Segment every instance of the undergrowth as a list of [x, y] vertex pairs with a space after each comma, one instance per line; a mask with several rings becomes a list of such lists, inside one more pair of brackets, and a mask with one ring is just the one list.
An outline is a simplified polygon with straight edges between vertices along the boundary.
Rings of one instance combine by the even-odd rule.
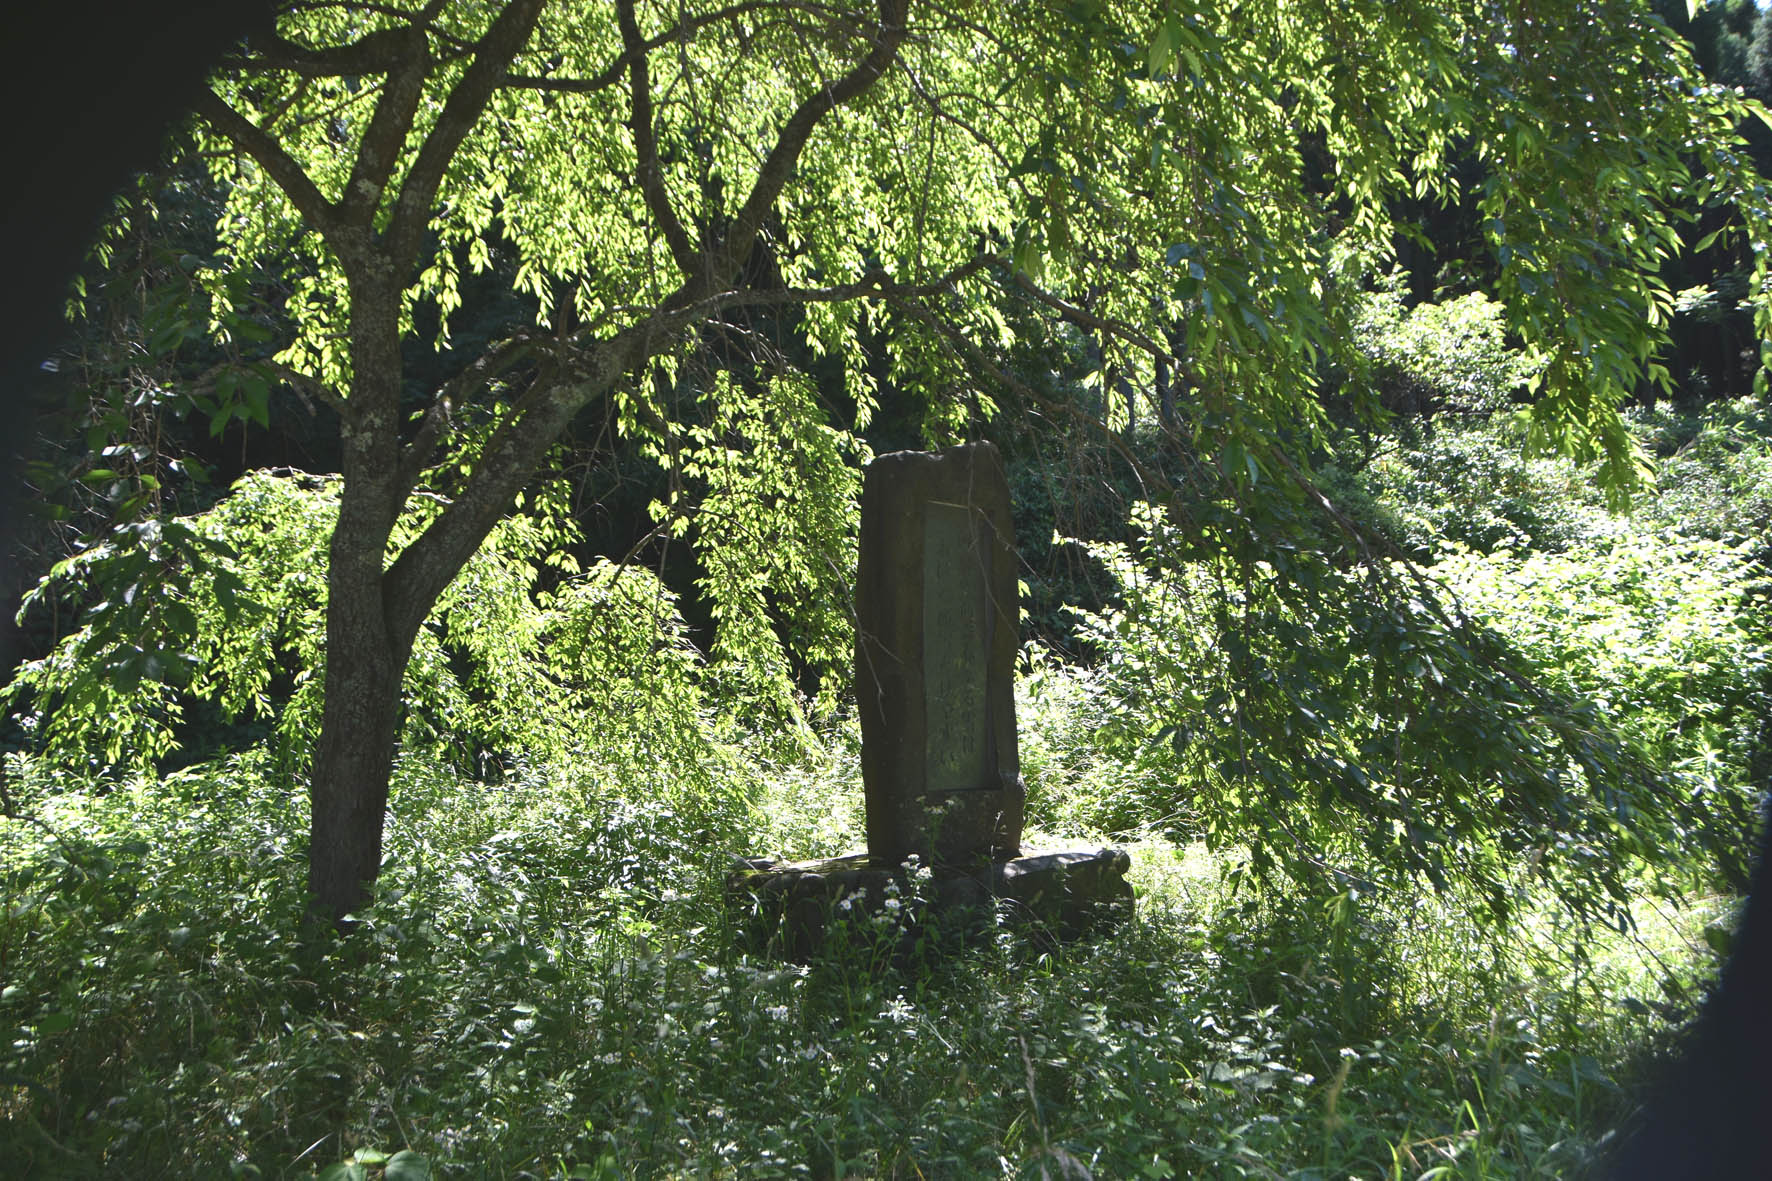
[[259, 760], [239, 758], [156, 782], [70, 783], [14, 758], [8, 784], [38, 822], [3, 822], [0, 1156], [12, 1176], [481, 1177], [1564, 1177], [1584, 1166], [1627, 1112], [1638, 1060], [1682, 1019], [1714, 957], [1698, 934], [1720, 905], [1644, 913], [1633, 935], [1570, 929], [1545, 910], [1502, 937], [1466, 921], [1457, 898], [1340, 896], [1307, 902], [1260, 890], [1234, 873], [1235, 858], [1149, 840], [1133, 847], [1139, 916], [1107, 938], [1057, 949], [1011, 935], [914, 970], [877, 970], [841, 953], [804, 968], [740, 955], [719, 889], [726, 856], [758, 838], [751, 802], [769, 808], [772, 852], [802, 856], [841, 851], [830, 817], [856, 789], [844, 758], [710, 796], [593, 769], [484, 786], [409, 763], [400, 774], [379, 900], [346, 940], [302, 927], [304, 801]]

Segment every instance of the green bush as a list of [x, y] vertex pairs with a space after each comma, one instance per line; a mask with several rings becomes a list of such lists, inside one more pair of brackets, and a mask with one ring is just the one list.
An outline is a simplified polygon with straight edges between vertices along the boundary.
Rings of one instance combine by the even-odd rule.
[[[1632, 426], [1658, 458], [1658, 478], [1655, 493], [1644, 500], [1637, 514], [1661, 526], [1695, 536], [1727, 540], [1756, 540], [1761, 546], [1772, 521], [1772, 416], [1768, 416], [1760, 399], [1746, 398], [1711, 403], [1687, 412], [1663, 404], [1633, 413]], [[1761, 561], [1772, 559], [1772, 553], [1760, 552]]]
[[[1337, 502], [1371, 524], [1419, 560], [1429, 561], [1446, 541], [1477, 551], [1561, 551], [1613, 535], [1620, 527], [1590, 469], [1563, 457], [1527, 457], [1517, 419], [1499, 414], [1488, 418], [1437, 418], [1430, 424], [1405, 422], [1361, 452], [1357, 440], [1346, 439], [1340, 453], [1325, 466], [1323, 484]], [[1665, 403], [1628, 412], [1631, 435], [1655, 464], [1654, 486], [1636, 496], [1626, 515], [1643, 527], [1714, 539], [1743, 540], [1763, 537], [1772, 520], [1772, 423], [1756, 399], [1745, 398], [1681, 408]]]
[[1139, 760], [1122, 758], [1115, 746], [1101, 742], [1101, 729], [1114, 724], [1116, 712], [1109, 681], [1092, 669], [1063, 662], [1042, 645], [1031, 643], [1025, 647], [1016, 682], [1021, 771], [1027, 787], [1026, 822], [1031, 832], [1065, 838], [1127, 840], [1152, 832], [1170, 833], [1198, 831], [1199, 816], [1175, 810], [1187, 807], [1170, 785]]
[[[1578, 578], [1594, 613], [1626, 612], [1640, 630], [1630, 642], [1663, 644], [1667, 681], [1608, 696], [1592, 670], [1619, 667], [1630, 657], [1599, 648], [1614, 637], [1549, 613], [1530, 616], [1557, 643], [1529, 644], [1481, 615], [1465, 619], [1443, 587], [1409, 569], [1374, 563], [1338, 564], [1318, 554], [1253, 540], [1247, 554], [1213, 557], [1162, 513], [1146, 508], [1136, 518], [1145, 538], [1137, 548], [1099, 544], [1089, 547], [1121, 585], [1119, 606], [1080, 617], [1101, 654], [1096, 750], [1137, 768], [1135, 808], [1146, 816], [1170, 818], [1175, 837], [1203, 836], [1215, 849], [1244, 849], [1256, 874], [1278, 871], [1313, 894], [1424, 881], [1484, 898], [1491, 918], [1506, 922], [1517, 898], [1542, 879], [1577, 913], [1623, 912], [1641, 869], [1664, 858], [1740, 877], [1753, 808], [1739, 771], [1707, 780], [1687, 755], [1655, 737], [1665, 725], [1685, 725], [1702, 745], [1706, 715], [1718, 726], [1746, 723], [1757, 700], [1762, 631], [1745, 600], [1752, 574], [1735, 553], [1642, 549], [1642, 561], [1662, 564], [1656, 582], [1636, 585], [1597, 565]], [[1645, 721], [1631, 692], [1663, 692], [1668, 713]], [[1675, 672], [1694, 645], [1718, 663], [1718, 671]], [[1678, 610], [1673, 604], [1695, 587], [1710, 592]]]
[[[271, 726], [282, 765], [299, 772], [318, 732], [324, 651], [327, 541], [337, 509], [337, 478], [260, 472], [245, 476], [224, 499], [206, 513], [137, 522], [57, 566], [36, 593], [93, 598], [82, 623], [42, 659], [22, 665], [0, 699], [21, 714], [33, 747], [68, 767], [115, 765], [140, 774], [176, 748], [187, 708], [194, 700], [211, 702], [224, 718], [260, 719]], [[583, 572], [559, 548], [572, 534], [556, 504], [504, 519], [446, 591], [417, 637], [405, 679], [404, 745], [435, 752], [469, 774], [483, 764], [565, 758], [578, 750], [624, 748], [692, 775], [710, 734], [702, 662], [670, 595], [652, 570], [599, 561]], [[409, 540], [422, 521], [408, 520], [397, 541]], [[437, 510], [435, 502], [420, 498], [418, 516]]]
[[1441, 302], [1421, 302], [1405, 310], [1401, 272], [1392, 272], [1363, 300], [1352, 326], [1353, 344], [1372, 369], [1364, 377], [1380, 386], [1381, 402], [1394, 410], [1486, 417], [1505, 408], [1542, 367], [1542, 363], [1509, 346], [1503, 306], [1478, 291]]
[[1669, 769], [1686, 790], [1751, 798], [1749, 767], [1768, 708], [1767, 603], [1762, 572], [1753, 561], [1752, 547], [1626, 527], [1623, 522], [1612, 534], [1561, 553], [1502, 554], [1448, 553], [1430, 570], [1469, 611], [1528, 656], [1541, 679], [1567, 695], [1592, 701], [1606, 724], [1658, 767]]
[[1503, 420], [1478, 423], [1437, 423], [1431, 430], [1418, 427], [1397, 432], [1355, 475], [1331, 475], [1330, 487], [1352, 485], [1361, 495], [1351, 503], [1371, 505], [1374, 524], [1416, 560], [1431, 560], [1438, 546], [1449, 541], [1483, 553], [1499, 550], [1560, 551], [1611, 528], [1603, 494], [1577, 465], [1563, 458], [1526, 458], [1520, 440]]

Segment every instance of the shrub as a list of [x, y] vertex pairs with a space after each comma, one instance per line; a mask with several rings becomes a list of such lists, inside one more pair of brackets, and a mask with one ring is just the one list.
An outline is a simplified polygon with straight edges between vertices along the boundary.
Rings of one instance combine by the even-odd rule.
[[1675, 773], [1683, 790], [1747, 799], [1753, 790], [1748, 765], [1769, 707], [1766, 599], [1762, 574], [1747, 543], [1734, 544], [1621, 526], [1614, 533], [1561, 553], [1503, 554], [1449, 553], [1431, 570], [1471, 612], [1529, 658], [1540, 679], [1567, 695], [1592, 701], [1608, 726], [1654, 763]]
[[[1325, 556], [1251, 540], [1246, 552], [1213, 556], [1157, 510], [1140, 510], [1141, 545], [1089, 547], [1121, 585], [1121, 605], [1080, 619], [1104, 656], [1097, 668], [1106, 702], [1095, 738], [1101, 752], [1139, 768], [1145, 815], [1198, 819], [1199, 829], [1169, 828], [1178, 837], [1201, 835], [1217, 850], [1245, 848], [1255, 873], [1281, 872], [1313, 893], [1395, 886], [1416, 878], [1485, 898], [1491, 919], [1504, 921], [1530, 879], [1541, 878], [1578, 914], [1621, 913], [1640, 867], [1675, 850], [1740, 877], [1752, 807], [1736, 773], [1709, 781], [1628, 714], [1636, 705], [1628, 696], [1608, 697], [1587, 671], [1629, 659], [1594, 649], [1606, 633], [1584, 633], [1570, 620], [1534, 615], [1560, 641], [1548, 647], [1519, 642], [1480, 615], [1466, 619], [1442, 588], [1408, 568], [1331, 562]], [[1578, 592], [1596, 601], [1609, 594], [1667, 651], [1669, 724], [1678, 722], [1714, 693], [1716, 718], [1744, 719], [1761, 660], [1757, 625], [1739, 613], [1747, 575], [1736, 554], [1673, 565], [1665, 549], [1641, 557], [1673, 568], [1653, 586], [1610, 585], [1600, 570]], [[1671, 689], [1677, 665], [1694, 643], [1726, 664], [1717, 681]], [[1709, 578], [1712, 594], [1685, 614], [1669, 607], [1689, 583]]]
[[1507, 344], [1504, 308], [1479, 291], [1440, 302], [1422, 302], [1405, 310], [1401, 272], [1392, 272], [1364, 299], [1352, 325], [1354, 346], [1373, 368], [1370, 377], [1380, 388], [1381, 403], [1393, 410], [1486, 417], [1506, 407], [1543, 365]]

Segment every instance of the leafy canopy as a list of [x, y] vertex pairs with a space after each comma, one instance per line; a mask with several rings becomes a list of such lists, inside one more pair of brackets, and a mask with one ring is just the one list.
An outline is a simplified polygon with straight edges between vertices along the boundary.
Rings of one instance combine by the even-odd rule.
[[[845, 385], [865, 419], [879, 392], [856, 336], [867, 310], [893, 303], [894, 381], [941, 391], [958, 367], [976, 384], [1003, 330], [990, 298], [1004, 271], [966, 266], [980, 254], [1011, 265], [1060, 314], [1082, 310], [1104, 326], [1104, 350], [1126, 373], [1147, 374], [1163, 328], [1186, 322], [1186, 369], [1223, 428], [1261, 440], [1321, 424], [1314, 398], [1322, 354], [1341, 348], [1347, 308], [1326, 282], [1334, 243], [1382, 260], [1400, 232], [1395, 199], [1474, 199], [1500, 274], [1497, 297], [1535, 364], [1535, 443], [1602, 456], [1608, 483], [1629, 488], [1643, 469], [1614, 409], [1645, 377], [1654, 381], [1673, 299], [1656, 274], [1698, 208], [1728, 203], [1758, 242], [1768, 229], [1765, 186], [1743, 156], [1735, 125], [1754, 112], [1736, 92], [1702, 83], [1685, 47], [1645, 5], [1621, 0], [1488, 3], [982, 4], [937, 5], [550, 4], [443, 173], [405, 302], [459, 308], [461, 269], [487, 270], [497, 246], [515, 251], [514, 284], [534, 297], [540, 324], [605, 337], [657, 314], [685, 269], [703, 266], [754, 221], [780, 282], [745, 299], [809, 299], [803, 326], [814, 346], [843, 360]], [[401, 185], [502, 6], [336, 3], [290, 7], [278, 32], [336, 69], [325, 74], [305, 52], [281, 70], [274, 49], [217, 80], [218, 94], [278, 144], [325, 200], [348, 205], [363, 188], [361, 153], [391, 87], [414, 86], [415, 115], [376, 199], [384, 223], [407, 195]], [[336, 260], [291, 194], [301, 187], [240, 152], [238, 131], [224, 123], [205, 145], [229, 193], [215, 278], [263, 260], [304, 259], [289, 300], [288, 365], [348, 397], [347, 284]], [[877, 82], [813, 126], [776, 201], [761, 211], [746, 204], [796, 113], [902, 19], [906, 32]], [[1452, 164], [1471, 155], [1482, 165], [1474, 194], [1462, 194]], [[700, 293], [710, 303], [737, 301], [738, 283]]]

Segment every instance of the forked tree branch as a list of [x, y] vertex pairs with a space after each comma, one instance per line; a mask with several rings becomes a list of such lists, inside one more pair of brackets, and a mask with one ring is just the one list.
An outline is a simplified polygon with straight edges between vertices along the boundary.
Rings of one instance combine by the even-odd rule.
[[906, 36], [909, 0], [879, 0], [879, 20], [872, 34], [872, 44], [866, 56], [839, 79], [805, 98], [783, 126], [774, 145], [759, 170], [749, 194], [720, 247], [715, 251], [699, 287], [689, 283], [677, 296], [688, 304], [710, 293], [708, 289], [730, 284], [749, 256], [762, 227], [774, 207], [813, 131], [830, 112], [864, 94], [887, 70]]
[[653, 118], [649, 64], [635, 17], [633, 0], [617, 0], [617, 16], [629, 68], [632, 133], [636, 151], [636, 179], [647, 206], [664, 237], [673, 259], [686, 279], [693, 279], [703, 259], [674, 210], [659, 163]]
[[[861, 95], [885, 73], [907, 33], [908, 0], [879, 0], [879, 18], [868, 54], [838, 80], [804, 99], [780, 131], [724, 244], [654, 314], [602, 341], [589, 355], [577, 381], [538, 388], [524, 399], [524, 405], [492, 434], [466, 486], [449, 507], [389, 567], [384, 585], [388, 624], [398, 636], [414, 635], [433, 603], [532, 476], [535, 463], [582, 407], [612, 391], [627, 374], [663, 349], [697, 314], [688, 312], [734, 281], [813, 131], [829, 112]], [[532, 28], [540, 0], [514, 0], [481, 42], [483, 48], [457, 88], [407, 180], [396, 211], [396, 224], [411, 215], [410, 198], [423, 191], [425, 211], [445, 163]], [[850, 298], [886, 290], [882, 281], [864, 282]], [[769, 294], [734, 292], [722, 296], [732, 303]], [[441, 161], [427, 166], [431, 154], [447, 150]], [[418, 217], [410, 233], [422, 232], [424, 218]], [[983, 267], [989, 260], [980, 258], [968, 266]]]
[[337, 250], [343, 243], [338, 240], [342, 227], [337, 208], [329, 202], [305, 171], [272, 137], [206, 86], [198, 94], [195, 112], [218, 133], [230, 141], [262, 168], [306, 220]]
[[468, 558], [509, 509], [515, 497], [532, 478], [536, 463], [581, 408], [609, 392], [656, 348], [645, 323], [625, 329], [593, 349], [578, 381], [537, 388], [523, 398], [523, 406], [493, 432], [460, 494], [388, 568], [384, 581], [387, 618], [394, 635], [413, 636], [435, 601]]
[[397, 33], [398, 55], [388, 67], [386, 79], [369, 124], [359, 144], [350, 179], [339, 201], [341, 216], [349, 223], [371, 225], [419, 106], [430, 61], [426, 33], [415, 25], [391, 32]]
[[897, 285], [882, 271], [872, 271], [853, 284], [825, 288], [766, 291], [738, 289], [713, 295], [692, 305], [659, 311], [585, 350], [572, 378], [533, 390], [487, 444], [466, 488], [387, 571], [390, 619], [399, 627], [417, 627], [460, 565], [508, 509], [511, 502], [532, 477], [534, 462], [584, 406], [612, 391], [621, 380], [710, 313], [734, 307], [790, 303], [837, 302], [874, 297], [916, 307], [916, 301], [950, 292], [953, 286], [1001, 260], [993, 255], [978, 255], [931, 282]]
[[506, 87], [578, 94], [597, 93], [620, 82], [635, 58], [676, 41], [706, 26], [726, 21], [756, 10], [777, 8], [776, 0], [748, 0], [712, 12], [685, 18], [663, 32], [632, 45], [624, 45], [624, 51], [606, 68], [589, 78], [576, 78], [507, 74], [501, 84]]
[[436, 124], [426, 136], [401, 187], [385, 237], [389, 259], [397, 276], [406, 276], [415, 265], [429, 225], [434, 201], [447, 167], [484, 110], [492, 94], [512, 62], [527, 43], [546, 0], [511, 0], [474, 47], [473, 60], [448, 96]]

